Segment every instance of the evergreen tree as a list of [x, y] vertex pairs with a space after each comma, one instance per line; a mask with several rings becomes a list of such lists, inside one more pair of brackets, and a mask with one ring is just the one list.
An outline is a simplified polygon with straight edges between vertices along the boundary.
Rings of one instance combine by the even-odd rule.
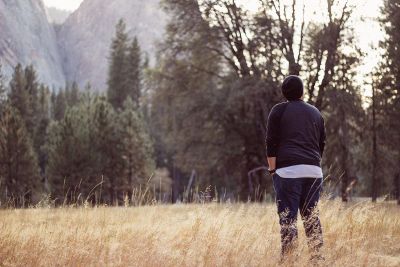
[[26, 125], [28, 133], [33, 136], [35, 125], [37, 124], [36, 117], [37, 108], [38, 102], [38, 92], [39, 84], [37, 80], [37, 76], [35, 71], [32, 65], [28, 66], [23, 70], [22, 66], [19, 63], [14, 70], [13, 76], [10, 82], [10, 96], [11, 103], [20, 113], [22, 118]]
[[74, 81], [71, 85], [68, 83], [66, 83], [64, 90], [64, 95], [65, 103], [66, 107], [70, 107], [74, 106], [79, 102], [79, 98], [80, 96], [78, 84], [75, 82]]
[[38, 81], [36, 71], [32, 65], [28, 66], [22, 71], [22, 65], [18, 64], [15, 69], [10, 85], [10, 101], [12, 106], [17, 109], [21, 117], [24, 122], [32, 144], [40, 169], [42, 177], [44, 177], [46, 159], [47, 155], [44, 149], [47, 127], [49, 123], [49, 116], [48, 89], [40, 85]]
[[93, 112], [91, 116], [91, 133], [93, 136], [93, 147], [94, 157], [96, 160], [94, 168], [93, 166], [94, 173], [98, 173], [98, 176], [103, 176], [105, 181], [105, 186], [108, 190], [108, 199], [110, 203], [115, 203], [119, 200], [123, 201], [123, 195], [122, 197], [125, 182], [122, 173], [122, 156], [120, 151], [121, 147], [121, 137], [118, 132], [117, 118], [113, 108], [110, 104], [104, 97], [97, 97], [94, 101], [93, 108]]
[[135, 36], [129, 48], [129, 51], [127, 61], [127, 76], [128, 96], [130, 96], [133, 102], [138, 108], [139, 102], [141, 95], [141, 85], [142, 75], [141, 54], [141, 50], [138, 41]]
[[52, 94], [52, 103], [53, 101], [52, 108], [52, 115], [53, 119], [58, 121], [62, 119], [63, 118], [67, 108], [67, 101], [66, 99], [64, 90], [61, 89], [57, 92], [59, 93], [54, 93], [54, 97]]
[[97, 183], [101, 181], [101, 177], [94, 177], [93, 173], [95, 164], [94, 140], [90, 133], [90, 121], [91, 103], [87, 101], [78, 106], [68, 108], [64, 115], [61, 119], [50, 124], [47, 148], [49, 154], [48, 167], [48, 176], [52, 197], [58, 200], [57, 203], [82, 201], [88, 196], [90, 191]]
[[[132, 192], [132, 186], [143, 181], [138, 179], [147, 177], [152, 169], [151, 152], [151, 144], [142, 124], [136, 112], [133, 102], [130, 100], [121, 114], [117, 115], [109, 102], [102, 96], [93, 96], [86, 92], [78, 105], [68, 108], [63, 118], [59, 121], [52, 124], [49, 131], [49, 141], [48, 145], [49, 155], [49, 164], [48, 171], [52, 194], [56, 198], [70, 202], [86, 199], [93, 201], [100, 201], [114, 204], [122, 201], [124, 194]], [[92, 190], [99, 182], [103, 183], [96, 190]], [[136, 180], [129, 184], [129, 177]], [[77, 199], [79, 194], [82, 199]]]
[[26, 130], [25, 122], [22, 119], [17, 109], [8, 104], [3, 109], [0, 119], [0, 168], [1, 190], [1, 199], [2, 203], [11, 200], [15, 204], [19, 206], [38, 200], [40, 188], [37, 163], [30, 138]]
[[384, 40], [379, 44], [383, 51], [382, 60], [374, 75], [373, 90], [374, 88], [374, 108], [376, 125], [375, 130], [377, 132], [376, 141], [376, 157], [380, 161], [371, 164], [380, 164], [374, 169], [384, 170], [384, 177], [390, 177], [390, 181], [383, 181], [387, 184], [381, 182], [377, 175], [382, 176], [382, 171], [376, 172], [371, 179], [376, 186], [372, 186], [372, 192], [373, 200], [385, 189], [385, 191], [393, 191], [398, 186], [396, 177], [400, 175], [400, 147], [400, 74], [400, 0], [385, 0], [381, 11], [382, 15], [380, 20], [381, 26], [384, 30], [386, 34]]
[[124, 101], [129, 94], [129, 88], [127, 85], [127, 65], [128, 43], [128, 36], [126, 32], [126, 25], [123, 19], [121, 19], [116, 26], [116, 30], [115, 37], [112, 42], [111, 49], [110, 61], [109, 65], [108, 86], [107, 96], [109, 101], [115, 109], [122, 109]]
[[144, 54], [144, 58], [142, 66], [143, 69], [146, 70], [148, 69], [150, 65], [150, 61], [148, 53], [145, 52]]
[[137, 107], [130, 97], [124, 102], [124, 110], [119, 116], [118, 126], [120, 129], [120, 136], [122, 144], [120, 154], [124, 164], [124, 169], [123, 173], [126, 180], [127, 192], [131, 191], [134, 186], [144, 182], [150, 175], [154, 168], [154, 163], [152, 158], [153, 150], [151, 141], [148, 133], [142, 119], [137, 111]]
[[37, 120], [38, 104], [38, 100], [39, 84], [37, 80], [37, 75], [35, 70], [33, 66], [31, 64], [24, 69], [26, 85], [25, 83], [25, 90], [28, 94], [29, 100], [28, 99], [29, 105], [29, 112], [28, 116], [25, 120], [27, 124], [27, 128], [30, 134], [34, 134], [35, 128], [38, 122]]
[[72, 83], [72, 84], [70, 93], [68, 101], [68, 106], [73, 106], [78, 104], [79, 98], [79, 91], [78, 84], [75, 82]]
[[36, 152], [38, 160], [38, 163], [42, 177], [44, 177], [46, 169], [48, 154], [45, 147], [47, 139], [47, 131], [50, 121], [50, 102], [49, 104], [50, 93], [49, 89], [42, 84], [39, 89], [38, 100], [37, 115], [36, 113], [37, 120], [36, 118], [37, 123], [35, 128], [34, 137], [34, 148]]
[[27, 83], [25, 78], [25, 74], [23, 68], [21, 64], [18, 64], [15, 68], [10, 83], [9, 88], [10, 86], [9, 98], [13, 107], [18, 110], [21, 117], [27, 126], [27, 121], [30, 116], [31, 112], [30, 96], [27, 90], [25, 90], [27, 87]]
[[71, 88], [69, 83], [67, 82], [63, 90], [64, 91], [64, 95], [66, 106], [70, 106], [69, 104], [70, 100]]
[[[354, 81], [361, 57], [357, 52], [350, 55], [339, 53], [339, 58], [335, 73], [332, 79], [331, 85], [327, 88], [326, 97], [328, 105], [325, 109], [324, 114], [326, 118], [327, 145], [325, 150], [324, 165], [328, 167], [325, 173], [329, 173], [329, 178], [337, 185], [341, 184], [340, 193], [343, 202], [347, 202], [353, 189], [356, 184], [361, 184], [358, 177], [364, 177], [369, 172], [362, 172], [366, 169], [362, 168], [365, 164], [362, 154], [366, 152], [362, 142], [362, 137], [367, 137], [363, 132], [363, 127], [366, 121], [366, 116], [362, 104], [362, 96], [360, 87], [356, 85]], [[365, 185], [365, 178], [363, 182]]]
[[57, 96], [56, 90], [53, 88], [52, 92], [51, 90], [50, 101], [50, 110], [51, 118], [54, 119], [55, 109], [55, 104]]

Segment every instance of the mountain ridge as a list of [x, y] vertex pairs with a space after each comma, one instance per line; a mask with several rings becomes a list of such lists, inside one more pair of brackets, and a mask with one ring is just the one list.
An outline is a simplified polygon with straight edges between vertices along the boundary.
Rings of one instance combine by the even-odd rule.
[[55, 15], [57, 19], [66, 19], [62, 24], [52, 23], [55, 18], [50, 15], [42, 0], [18, 0], [14, 1], [0, 0], [0, 62], [3, 66], [3, 72], [8, 81], [11, 77], [13, 69], [18, 62], [24, 65], [34, 64], [40, 81], [54, 88], [58, 88], [64, 86], [66, 82], [76, 81], [82, 89], [89, 81], [97, 91], [105, 91], [108, 69], [108, 58], [112, 38], [114, 37], [115, 25], [121, 17], [126, 21], [128, 34], [132, 37], [137, 36], [143, 51], [150, 55], [150, 60], [154, 61], [156, 50], [155, 42], [161, 39], [164, 32], [167, 16], [159, 6], [159, 0], [120, 0], [108, 1], [84, 0], [79, 8], [65, 18], [57, 17], [62, 15]]
[[23, 65], [28, 65], [32, 64], [36, 68], [38, 76], [41, 82], [45, 83], [52, 87], [57, 87], [63, 85], [65, 78], [61, 67], [62, 63], [59, 55], [54, 28], [48, 23], [45, 6], [42, 1], [32, 0], [14, 1], [0, 0], [0, 27], [1, 31], [0, 38], [0, 62], [2, 65], [2, 70], [7, 82], [12, 77], [13, 69], [19, 62]]
[[[82, 88], [89, 81], [96, 90], [104, 91], [106, 87], [106, 80], [108, 69], [108, 58], [110, 50], [111, 41], [114, 36], [115, 30], [115, 26], [119, 19], [124, 19], [126, 23], [128, 33], [130, 37], [137, 36], [143, 51], [147, 52], [152, 60], [156, 52], [155, 41], [161, 38], [163, 34], [166, 20], [166, 16], [163, 11], [159, 8], [159, 0], [148, 0], [144, 1], [136, 0], [122, 0], [106, 1], [86, 0], [81, 3], [79, 8], [70, 15], [57, 33], [57, 37], [59, 50], [64, 63], [64, 74], [69, 82], [76, 81]], [[157, 20], [153, 20], [156, 16]]]

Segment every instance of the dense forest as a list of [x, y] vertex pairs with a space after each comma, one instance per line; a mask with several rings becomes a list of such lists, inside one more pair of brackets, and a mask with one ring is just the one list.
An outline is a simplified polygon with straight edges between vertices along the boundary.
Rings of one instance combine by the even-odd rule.
[[[280, 85], [286, 75], [299, 75], [304, 79], [306, 91], [305, 100], [320, 109], [326, 121], [327, 145], [323, 161], [325, 180], [325, 191], [346, 201], [355, 196], [392, 199], [397, 198], [400, 203], [400, 0], [385, 0], [379, 20], [385, 38], [380, 43], [381, 61], [362, 84], [355, 78], [364, 55], [354, 38], [351, 17], [356, 7], [333, 0], [326, 1], [323, 20], [310, 22], [298, 15], [308, 7], [299, 6], [294, 0], [290, 6], [283, 5], [280, 0], [261, 0], [259, 12], [253, 13], [244, 9], [233, 0], [164, 0], [161, 5], [170, 18], [164, 38], [159, 44], [156, 63], [151, 66], [136, 37], [127, 35], [124, 20], [119, 20], [110, 48], [107, 90], [102, 93], [88, 85], [80, 89], [73, 81], [62, 88], [49, 88], [38, 80], [35, 69], [31, 66], [16, 65], [11, 81], [6, 84], [0, 76], [0, 200], [2, 206], [12, 205], [26, 206], [46, 199], [56, 204], [85, 202], [90, 203], [123, 204], [130, 201], [142, 191], [149, 191], [154, 199], [165, 202], [188, 201], [204, 198], [259, 201], [271, 199], [272, 183], [266, 172], [265, 140], [266, 120], [271, 107], [284, 100], [280, 92]], [[365, 95], [365, 87], [371, 88], [372, 96]]]

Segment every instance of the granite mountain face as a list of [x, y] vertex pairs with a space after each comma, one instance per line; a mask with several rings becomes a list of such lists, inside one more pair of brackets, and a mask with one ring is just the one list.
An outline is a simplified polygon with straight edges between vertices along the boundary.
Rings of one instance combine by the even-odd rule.
[[157, 40], [161, 39], [166, 22], [166, 16], [159, 6], [159, 0], [115, 0], [111, 1], [95, 0], [84, 0], [78, 9], [70, 15], [62, 24], [58, 23], [54, 25], [49, 21], [57, 22], [54, 17], [54, 10], [46, 10], [41, 0], [18, 0], [12, 1], [0, 0], [0, 58], [5, 76], [9, 79], [12, 73], [12, 68], [19, 62], [24, 65], [31, 64], [35, 66], [41, 82], [54, 87], [61, 87], [67, 82], [76, 81], [82, 88], [89, 81], [95, 90], [104, 91], [106, 87], [110, 46], [115, 30], [115, 26], [119, 19], [123, 18], [127, 25], [128, 32], [131, 37], [137, 36], [143, 51], [149, 55], [150, 59], [154, 59]]
[[38, 74], [40, 81], [51, 86], [57, 87], [64, 85], [65, 77], [63, 71], [61, 58], [59, 52], [56, 40], [56, 35], [52, 25], [47, 22], [46, 10], [42, 2], [37, 0], [0, 0], [0, 61], [3, 73], [7, 81], [11, 76], [15, 65], [19, 63], [23, 65], [33, 64]]

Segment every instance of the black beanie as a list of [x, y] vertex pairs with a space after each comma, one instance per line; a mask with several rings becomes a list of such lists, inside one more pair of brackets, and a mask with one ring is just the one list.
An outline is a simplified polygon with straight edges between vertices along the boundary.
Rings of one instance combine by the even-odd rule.
[[302, 97], [304, 88], [302, 80], [297, 76], [293, 75], [289, 75], [291, 76], [286, 77], [282, 85], [281, 89], [284, 96], [288, 101], [296, 100], [300, 99]]

